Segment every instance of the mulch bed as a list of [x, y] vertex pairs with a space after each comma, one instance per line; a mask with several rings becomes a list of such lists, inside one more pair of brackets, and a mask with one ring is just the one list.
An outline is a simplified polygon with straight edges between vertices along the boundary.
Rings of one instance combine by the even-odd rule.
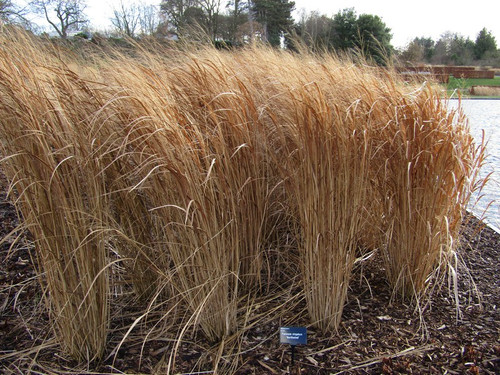
[[[248, 330], [241, 344], [241, 355], [236, 373], [241, 374], [455, 374], [500, 374], [500, 235], [471, 217], [463, 229], [458, 257], [461, 265], [457, 267], [460, 310], [456, 308], [453, 285], [446, 285], [433, 295], [431, 304], [422, 307], [423, 311], [392, 298], [380, 266], [369, 266], [372, 262], [356, 270], [350, 287], [349, 298], [344, 310], [343, 321], [337, 335], [326, 337], [308, 326], [308, 345], [296, 347], [295, 365], [291, 367], [290, 348], [279, 343], [279, 326], [291, 321], [297, 325], [307, 325], [304, 310], [304, 302], [300, 300], [279, 319], [267, 321]], [[0, 372], [22, 374], [29, 373], [118, 373], [150, 373], [161, 368], [158, 364], [166, 353], [160, 340], [146, 344], [140, 357], [141, 346], [124, 344], [113, 364], [112, 357], [90, 368], [78, 370], [77, 364], [65, 358], [54, 341], [48, 318], [42, 304], [42, 291], [37, 281], [32, 258], [34, 250], [28, 234], [23, 234], [15, 243], [9, 240], [0, 245]], [[177, 359], [176, 373], [191, 373], [211, 369], [195, 366], [203, 355], [206, 345], [185, 342], [181, 345]], [[5, 195], [5, 189], [0, 190], [0, 239], [17, 226], [17, 215]], [[38, 351], [29, 349], [42, 344], [43, 348]]]

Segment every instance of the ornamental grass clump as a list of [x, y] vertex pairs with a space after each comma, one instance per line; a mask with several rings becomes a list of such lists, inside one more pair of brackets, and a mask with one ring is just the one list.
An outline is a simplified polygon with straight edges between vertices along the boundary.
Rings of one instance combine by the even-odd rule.
[[12, 190], [16, 191], [15, 203], [34, 238], [41, 280], [46, 289], [46, 296], [57, 335], [64, 349], [78, 360], [92, 360], [101, 356], [104, 351], [109, 321], [106, 233], [108, 226], [108, 204], [99, 148], [95, 141], [96, 129], [92, 127], [89, 117], [101, 108], [101, 98], [98, 91], [72, 71], [62, 66], [49, 53], [40, 53], [39, 46], [28, 38], [14, 41], [4, 37], [0, 51], [0, 125], [3, 161], [2, 168], [11, 181]]
[[[310, 90], [304, 90], [296, 101], [297, 116], [294, 120], [295, 149], [289, 156], [288, 172], [290, 184], [290, 192], [294, 197], [299, 221], [298, 232], [302, 276], [308, 309], [312, 322], [326, 332], [336, 330], [340, 324], [342, 311], [347, 295], [347, 291], [364, 221], [362, 214], [367, 192], [369, 151], [363, 129], [357, 128], [356, 117], [353, 113], [340, 112], [334, 106], [330, 107], [321, 93], [317, 93], [315, 102], [311, 100]], [[313, 92], [319, 88], [312, 87]]]
[[280, 170], [287, 187], [288, 201], [296, 218], [295, 232], [298, 243], [301, 276], [309, 314], [313, 324], [325, 332], [338, 330], [354, 263], [356, 258], [362, 231], [365, 223], [363, 212], [366, 202], [369, 181], [370, 141], [367, 135], [364, 122], [360, 121], [357, 106], [349, 106], [351, 93], [355, 96], [355, 89], [346, 89], [357, 80], [358, 70], [343, 64], [336, 60], [331, 59], [321, 63], [311, 61], [296, 68], [295, 60], [284, 70], [294, 72], [293, 76], [285, 75], [288, 102], [285, 108], [290, 109], [283, 113], [283, 142], [285, 146], [281, 156], [283, 160]]
[[386, 237], [382, 248], [388, 280], [398, 295], [410, 298], [420, 298], [435, 284], [436, 276], [452, 261], [458, 242], [458, 234], [471, 192], [481, 187], [482, 182], [477, 180], [477, 173], [485, 158], [484, 144], [476, 145], [469, 131], [466, 119], [461, 112], [448, 110], [446, 101], [442, 101], [437, 93], [428, 86], [410, 95], [385, 97], [388, 102], [377, 117], [387, 119], [374, 137], [378, 145], [377, 170], [378, 190], [384, 213], [381, 226]]
[[[123, 61], [118, 73], [111, 76], [110, 82], [123, 90], [123, 94], [106, 107], [118, 117], [116, 132], [127, 138], [127, 147], [133, 150], [115, 159], [132, 168], [125, 174], [115, 161], [108, 171], [124, 178], [112, 178], [111, 198], [120, 217], [126, 217], [131, 201], [141, 201], [142, 212], [137, 218], [147, 213], [155, 224], [151, 241], [137, 256], [132, 256], [155, 273], [183, 300], [209, 339], [218, 340], [236, 330], [236, 310], [240, 287], [247, 292], [259, 290], [262, 285], [261, 274], [265, 257], [262, 252], [270, 230], [268, 214], [273, 187], [265, 157], [266, 149], [265, 134], [243, 85], [221, 62], [190, 58], [182, 66], [168, 70], [158, 65], [155, 71]], [[127, 237], [135, 236], [132, 225], [128, 224]]]
[[471, 191], [477, 186], [476, 173], [484, 158], [484, 147], [474, 145], [462, 114], [450, 112], [432, 87], [406, 84], [389, 71], [366, 66], [363, 62], [330, 56], [296, 55], [260, 47], [228, 52], [200, 48], [192, 52], [135, 47], [134, 53], [101, 49], [87, 59], [64, 54], [64, 50], [15, 33], [4, 35], [0, 49], [0, 130], [2, 142], [2, 168], [10, 180], [18, 208], [35, 240], [41, 275], [57, 337], [67, 352], [81, 361], [102, 357], [110, 327], [110, 305], [120, 315], [114, 301], [129, 298], [140, 313], [122, 336], [119, 346], [155, 311], [161, 318], [144, 337], [166, 337], [173, 343], [170, 369], [185, 332], [199, 327], [209, 342], [238, 342], [251, 320], [252, 301], [257, 301], [263, 316], [266, 302], [278, 299], [292, 289], [305, 299], [310, 322], [324, 332], [335, 332], [339, 326], [354, 266], [369, 250], [382, 256], [389, 283], [397, 294], [411, 298], [424, 296], [456, 247], [459, 227]]

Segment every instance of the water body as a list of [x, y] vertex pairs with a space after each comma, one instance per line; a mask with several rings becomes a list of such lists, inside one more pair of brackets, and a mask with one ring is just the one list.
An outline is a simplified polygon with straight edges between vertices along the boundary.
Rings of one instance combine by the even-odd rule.
[[[475, 140], [479, 143], [481, 141], [483, 130], [487, 143], [487, 152], [488, 156], [485, 164], [481, 170], [480, 175], [483, 178], [491, 173], [490, 179], [481, 193], [482, 198], [477, 200], [478, 196], [476, 195], [469, 204], [469, 208], [477, 217], [484, 217], [485, 222], [500, 234], [500, 100], [490, 99], [462, 99], [461, 106], [468, 118], [471, 132]], [[458, 104], [458, 100], [450, 100], [449, 104], [451, 108], [457, 108]]]

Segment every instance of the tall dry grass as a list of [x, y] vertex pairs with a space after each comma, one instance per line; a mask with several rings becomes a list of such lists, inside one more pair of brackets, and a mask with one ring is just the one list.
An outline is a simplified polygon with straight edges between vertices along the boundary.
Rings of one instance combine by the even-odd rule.
[[[294, 55], [259, 47], [230, 53], [209, 49], [158, 52], [137, 45], [133, 55], [99, 50], [86, 61], [21, 34], [2, 34], [0, 70], [0, 131], [2, 135], [3, 168], [11, 181], [19, 209], [34, 236], [58, 338], [69, 353], [80, 360], [102, 357], [109, 327], [110, 286], [126, 283], [134, 290], [138, 303], [147, 307], [128, 329], [129, 333], [153, 309], [163, 309], [163, 319], [181, 324], [170, 335], [179, 342], [190, 327], [199, 327], [211, 342], [237, 337], [250, 319], [241, 309], [252, 299], [267, 292], [272, 300], [275, 286], [300, 280], [312, 324], [324, 331], [335, 331], [339, 325], [354, 264], [365, 248], [382, 250], [389, 282], [400, 295], [422, 297], [456, 246], [459, 226], [485, 150], [473, 144], [463, 115], [448, 113], [438, 94], [429, 87], [404, 84], [396, 75], [349, 60], [331, 56]], [[289, 259], [298, 259], [298, 264], [282, 265]]]
[[16, 204], [35, 240], [41, 277], [48, 290], [48, 300], [59, 338], [65, 349], [76, 358], [90, 360], [100, 356], [104, 351], [108, 325], [108, 290], [106, 236], [109, 209], [104, 178], [99, 173], [102, 168], [101, 156], [94, 138], [94, 129], [89, 123], [89, 116], [101, 107], [101, 96], [85, 81], [57, 61], [54, 55], [40, 52], [33, 40], [21, 34], [14, 34], [14, 41], [6, 37], [0, 52], [2, 153], [4, 157], [2, 167], [8, 175], [17, 194]]
[[379, 199], [383, 207], [383, 216], [380, 225], [385, 237], [382, 245], [387, 277], [396, 293], [404, 297], [417, 298], [424, 295], [434, 285], [435, 277], [449, 265], [458, 244], [458, 233], [471, 192], [479, 187], [477, 173], [484, 160], [484, 144], [475, 145], [469, 131], [466, 119], [461, 112], [449, 112], [446, 101], [439, 100], [439, 95], [429, 87], [423, 87], [421, 91], [405, 97], [386, 96], [380, 100], [388, 103], [373, 108], [375, 118], [386, 119], [382, 128], [373, 136], [379, 154], [374, 158], [377, 174]]
[[471, 95], [484, 96], [490, 97], [500, 96], [500, 87], [496, 86], [474, 86], [469, 89]]
[[[126, 155], [135, 161], [126, 163], [137, 166], [123, 187], [112, 189], [144, 198], [147, 202], [143, 207], [158, 224], [154, 231], [155, 248], [149, 245], [145, 255], [162, 272], [173, 267], [174, 277], [162, 275], [191, 308], [208, 337], [215, 340], [234, 331], [236, 326], [236, 306], [240, 284], [248, 291], [260, 286], [263, 257], [263, 244], [267, 235], [267, 209], [273, 188], [267, 175], [263, 138], [263, 132], [257, 129], [258, 124], [249, 121], [244, 110], [245, 93], [228, 91], [238, 87], [238, 82], [229, 83], [218, 78], [225, 76], [214, 66], [209, 66], [203, 71], [196, 60], [190, 65], [170, 71], [160, 67], [154, 70], [121, 64], [122, 68], [114, 78], [126, 94], [109, 105], [113, 113], [123, 113], [125, 117], [131, 112], [142, 120], [127, 131], [127, 145], [136, 151]], [[170, 88], [156, 79], [162, 72], [172, 82]], [[125, 206], [122, 211], [125, 216], [129, 208]], [[127, 123], [134, 120], [125, 119], [119, 123]], [[158, 98], [168, 98], [159, 104]]]

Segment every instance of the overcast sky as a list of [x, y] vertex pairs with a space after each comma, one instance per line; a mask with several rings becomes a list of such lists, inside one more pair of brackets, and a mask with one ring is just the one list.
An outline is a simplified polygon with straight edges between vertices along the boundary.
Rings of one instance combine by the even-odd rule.
[[[303, 9], [310, 11], [316, 10], [331, 17], [340, 10], [353, 7], [358, 15], [365, 13], [380, 16], [385, 23], [392, 31], [393, 36], [392, 43], [395, 47], [401, 47], [405, 45], [415, 37], [430, 37], [436, 41], [446, 31], [457, 33], [475, 40], [480, 30], [485, 26], [494, 36], [500, 46], [500, 0], [485, 0], [474, 2], [459, 0], [419, 0], [415, 1], [373, 0], [295, 0], [296, 6], [295, 19], [298, 19], [299, 12]], [[95, 25], [100, 22], [100, 27], [109, 27], [109, 22], [114, 4], [119, 4], [119, 0], [88, 0], [88, 15]], [[158, 4], [160, 0], [141, 0], [146, 3]]]

